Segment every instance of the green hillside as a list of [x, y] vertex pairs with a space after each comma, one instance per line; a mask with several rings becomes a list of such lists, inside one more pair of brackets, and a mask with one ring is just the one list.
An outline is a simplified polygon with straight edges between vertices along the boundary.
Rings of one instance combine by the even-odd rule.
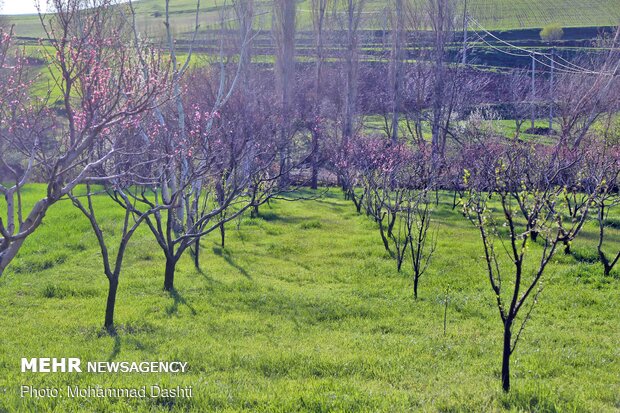
[[[620, 6], [617, 0], [468, 0], [468, 13], [488, 29], [501, 30], [542, 27], [553, 22], [565, 27], [611, 26], [620, 23]], [[137, 18], [140, 28], [154, 37], [163, 34], [163, 25], [165, 5], [164, 0], [142, 0], [135, 3]], [[171, 0], [170, 9], [173, 26], [178, 35], [193, 31], [196, 5], [195, 0]], [[202, 0], [200, 22], [203, 29], [214, 28], [222, 19], [229, 21], [234, 20], [234, 14], [229, 3], [215, 0]], [[387, 7], [386, 2], [377, 0], [368, 0], [365, 6], [363, 28], [381, 28], [384, 24]], [[16, 25], [18, 35], [28, 37], [38, 37], [42, 36], [38, 15], [26, 15], [24, 16], [11, 16], [10, 21]], [[270, 28], [272, 1], [260, 1], [255, 2], [256, 26], [265, 29]], [[311, 28], [311, 0], [303, 0], [298, 3], [298, 30], [307, 30]], [[461, 8], [456, 15], [463, 14]]]

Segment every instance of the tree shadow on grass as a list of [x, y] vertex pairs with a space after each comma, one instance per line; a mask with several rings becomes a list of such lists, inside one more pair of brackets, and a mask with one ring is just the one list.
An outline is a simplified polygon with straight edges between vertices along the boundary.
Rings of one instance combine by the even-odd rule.
[[173, 290], [169, 291], [169, 296], [173, 299], [173, 303], [167, 307], [166, 312], [168, 316], [175, 314], [177, 314], [179, 309], [179, 305], [183, 305], [187, 307], [190, 311], [192, 315], [196, 315], [197, 313], [196, 309], [174, 288]]
[[570, 254], [576, 261], [590, 264], [594, 264], [599, 262], [599, 257], [595, 251], [588, 250], [581, 248], [576, 248], [572, 247]]
[[217, 286], [222, 286], [224, 283], [216, 279], [209, 274], [209, 272], [202, 269], [198, 270], [199, 269], [195, 269], [196, 273], [200, 275], [207, 283], [207, 287], [206, 287], [209, 291], [213, 290]]
[[259, 213], [258, 219], [261, 219], [267, 222], [273, 223], [294, 224], [304, 223], [307, 219], [303, 217], [284, 215], [278, 214], [272, 211], [267, 211]]
[[107, 360], [109, 362], [113, 361], [118, 355], [120, 353], [121, 349], [121, 339], [119, 335], [115, 332], [114, 336], [114, 344], [111, 352]]
[[122, 350], [122, 344], [132, 346], [138, 349], [144, 349], [145, 345], [139, 340], [132, 336], [132, 335], [142, 331], [151, 333], [154, 331], [149, 327], [137, 328], [128, 324], [121, 324], [110, 329], [104, 329], [99, 333], [98, 337], [111, 337], [114, 341], [112, 349], [107, 358], [108, 363], [115, 360]]
[[235, 262], [231, 255], [229, 251], [218, 246], [213, 247], [213, 251], [216, 255], [220, 256], [231, 266], [236, 269], [244, 276], [249, 279], [252, 279], [252, 276], [241, 266]]
[[322, 198], [320, 199], [316, 199], [314, 202], [325, 205], [326, 206], [337, 212], [342, 212], [350, 210], [350, 209], [355, 210], [352, 202], [342, 204], [343, 198]]

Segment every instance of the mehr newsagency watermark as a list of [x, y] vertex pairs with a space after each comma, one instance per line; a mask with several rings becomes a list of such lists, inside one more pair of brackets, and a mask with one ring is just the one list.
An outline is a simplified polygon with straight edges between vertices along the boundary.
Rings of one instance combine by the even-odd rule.
[[[80, 358], [21, 358], [21, 372], [44, 373], [116, 373], [120, 374], [131, 373], [167, 373], [174, 374], [187, 372], [188, 363], [177, 361], [143, 361], [139, 362], [121, 361], [89, 361], [84, 364]], [[134, 387], [110, 387], [98, 385], [68, 385], [61, 387], [49, 386], [45, 387], [22, 384], [19, 391], [22, 398], [124, 398], [193, 398], [193, 386], [163, 386], [159, 384], [153, 384]]]

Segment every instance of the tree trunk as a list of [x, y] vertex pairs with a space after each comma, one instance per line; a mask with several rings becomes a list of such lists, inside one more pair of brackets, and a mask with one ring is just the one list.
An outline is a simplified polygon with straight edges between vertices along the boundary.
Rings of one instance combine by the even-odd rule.
[[[290, 180], [290, 176], [288, 168], [288, 164], [287, 160], [288, 154], [288, 149], [287, 147], [288, 143], [288, 139], [287, 134], [284, 127], [282, 128], [280, 140], [282, 147], [280, 150], [280, 170], [279, 189], [284, 190], [288, 188]], [[290, 117], [286, 114], [285, 117], [287, 119]]]
[[200, 263], [199, 259], [200, 255], [200, 239], [197, 239], [195, 242], [194, 247], [194, 251], [193, 255], [195, 268], [198, 269], [200, 268]]
[[105, 315], [104, 327], [110, 335], [115, 333], [114, 324], [114, 314], [116, 298], [117, 291], [118, 285], [118, 277], [114, 277], [109, 278], [109, 286], [107, 300]]
[[349, 141], [352, 137], [353, 133], [353, 119], [356, 113], [357, 103], [358, 71], [357, 40], [357, 33], [360, 15], [361, 10], [355, 8], [363, 8], [363, 2], [356, 2], [352, 0], [348, 0], [347, 11], [347, 33], [345, 57], [346, 84], [345, 89], [345, 100], [344, 98], [345, 109], [342, 134], [343, 134], [343, 142], [344, 156], [348, 149]]
[[564, 253], [567, 255], [571, 254], [571, 246], [570, 241], [564, 241]]
[[380, 233], [384, 247], [389, 254], [393, 257], [394, 255], [390, 249], [389, 244], [389, 242], [386, 236], [385, 235], [385, 231], [384, 231], [382, 222], [378, 221], [379, 223], [379, 227]]
[[400, 102], [401, 96], [402, 70], [402, 53], [403, 21], [404, 17], [403, 8], [403, 0], [396, 0], [396, 8], [395, 12], [396, 20], [395, 29], [393, 26], [392, 35], [393, 39], [392, 62], [392, 119], [391, 140], [394, 145], [398, 142]]
[[[35, 204], [24, 223], [20, 227], [19, 231], [23, 233], [30, 233], [40, 225], [46, 214], [47, 210], [55, 201], [52, 201], [48, 198], [44, 198]], [[0, 244], [1, 249], [0, 252], [0, 275], [1, 277], [4, 271], [15, 257], [23, 244], [27, 236], [16, 239], [6, 239], [4, 244]]]
[[164, 291], [174, 291], [174, 280], [176, 265], [177, 261], [173, 258], [166, 257], [166, 262], [165, 270]]
[[319, 140], [318, 133], [314, 132], [312, 135], [313, 139], [312, 148], [311, 165], [312, 169], [311, 180], [311, 189], [316, 190], [318, 187], [318, 164], [319, 144]]
[[225, 227], [224, 223], [221, 223], [220, 226], [221, 245], [222, 248], [225, 248]]
[[280, 173], [279, 188], [284, 189], [288, 188], [290, 178], [288, 160], [289, 142], [291, 131], [291, 119], [293, 115], [291, 108], [293, 86], [295, 79], [295, 63], [294, 58], [295, 50], [296, 0], [278, 0], [274, 5], [274, 21], [275, 25], [274, 30], [276, 38], [276, 60], [275, 58], [276, 79], [279, 97], [280, 114], [282, 118], [282, 122], [279, 126], [280, 146]]
[[[313, 12], [314, 26], [316, 33], [316, 46], [315, 89], [316, 94], [315, 101], [315, 119], [319, 119], [321, 114], [320, 107], [320, 101], [322, 93], [321, 85], [323, 58], [323, 26], [325, 11], [327, 4], [327, 0], [322, 0], [317, 5], [313, 0]], [[315, 125], [315, 129], [312, 133], [313, 143], [313, 151], [311, 160], [312, 164], [311, 189], [318, 189], [319, 149], [319, 133], [316, 129], [319, 125]]]
[[507, 320], [504, 325], [503, 351], [502, 360], [502, 371], [501, 373], [502, 387], [505, 392], [508, 392], [510, 389], [510, 367], [511, 345], [511, 330], [512, 320]]
[[350, 190], [351, 196], [352, 197], [350, 197], [354, 203], [357, 213], [360, 214], [361, 212], [361, 207], [362, 209], [364, 195], [363, 195], [359, 198], [360, 199], [356, 198], [354, 190], [352, 190], [351, 192]]
[[14, 241], [8, 241], [9, 245], [6, 249], [0, 252], [0, 277], [13, 259], [14, 259], [18, 252], [25, 239], [26, 238], [22, 238]]
[[418, 296], [418, 290], [419, 278], [418, 276], [414, 276], [414, 299], [417, 300]]

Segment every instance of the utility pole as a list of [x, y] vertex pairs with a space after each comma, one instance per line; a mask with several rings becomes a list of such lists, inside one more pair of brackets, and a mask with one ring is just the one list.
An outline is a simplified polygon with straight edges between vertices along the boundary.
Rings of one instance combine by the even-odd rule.
[[551, 133], [553, 127], [554, 107], [554, 60], [555, 48], [552, 48], [551, 51], [550, 79], [549, 94], [549, 132]]
[[468, 32], [467, 34], [468, 29], [468, 25], [467, 4], [467, 0], [465, 0], [464, 3], [463, 24], [463, 43], [462, 60], [462, 64], [466, 66], [467, 54], [467, 50]]
[[536, 116], [535, 99], [536, 94], [535, 85], [535, 56], [532, 52], [531, 56], [532, 58], [531, 81], [531, 129], [533, 132], [535, 125], [535, 114]]

